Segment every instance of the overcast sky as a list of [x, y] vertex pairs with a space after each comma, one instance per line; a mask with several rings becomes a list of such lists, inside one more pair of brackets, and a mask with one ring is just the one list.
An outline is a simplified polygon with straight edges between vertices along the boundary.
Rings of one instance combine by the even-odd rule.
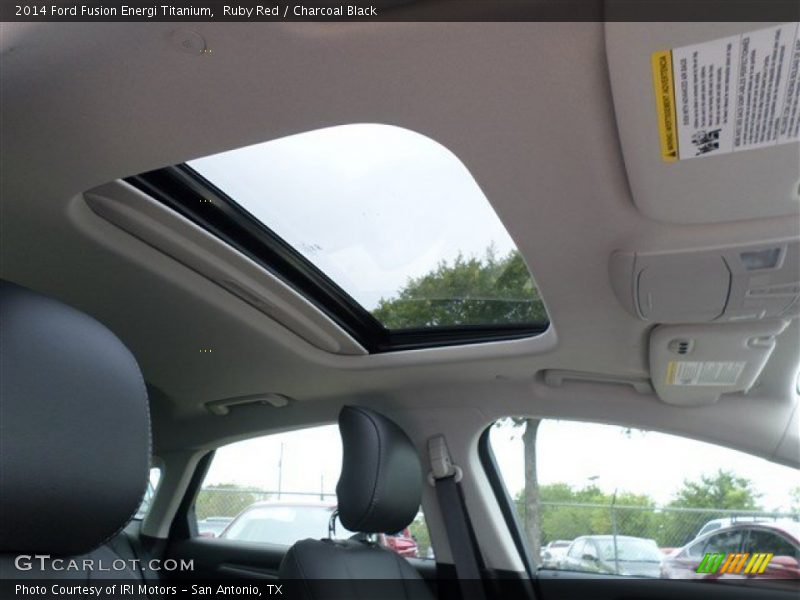
[[467, 256], [481, 256], [492, 243], [501, 255], [516, 247], [468, 170], [455, 155], [432, 139], [399, 127], [365, 124], [340, 126], [304, 133], [197, 160], [188, 163], [312, 261], [367, 309], [374, 308], [381, 297], [392, 298], [410, 277], [426, 274], [442, 260], [452, 261], [460, 252]]
[[[635, 431], [628, 438], [621, 427], [564, 421], [548, 420], [541, 424], [537, 443], [539, 480], [542, 484], [565, 482], [579, 489], [593, 482], [610, 495], [615, 490], [651, 495], [659, 504], [668, 503], [685, 478], [696, 480], [703, 474], [714, 474], [718, 468], [724, 468], [751, 480], [761, 496], [760, 503], [768, 510], [786, 510], [790, 506], [789, 489], [800, 484], [797, 470], [725, 448], [660, 433]], [[337, 427], [330, 425], [240, 442], [218, 450], [205, 484], [234, 483], [273, 491], [278, 489], [278, 463], [283, 443], [282, 489], [286, 491], [311, 492], [334, 492], [341, 464], [341, 444]], [[491, 443], [505, 481], [513, 496], [523, 487], [524, 480], [521, 430], [506, 426], [493, 429]]]

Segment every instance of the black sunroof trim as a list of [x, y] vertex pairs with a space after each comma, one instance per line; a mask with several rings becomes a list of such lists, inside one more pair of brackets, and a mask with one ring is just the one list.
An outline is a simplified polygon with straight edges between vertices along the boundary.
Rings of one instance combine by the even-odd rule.
[[372, 353], [518, 339], [541, 334], [549, 328], [549, 321], [532, 324], [480, 325], [389, 330], [323, 272], [279, 236], [204, 177], [185, 164], [152, 171], [124, 179], [130, 184], [216, 236], [249, 257], [304, 296], [332, 319], [368, 351]]

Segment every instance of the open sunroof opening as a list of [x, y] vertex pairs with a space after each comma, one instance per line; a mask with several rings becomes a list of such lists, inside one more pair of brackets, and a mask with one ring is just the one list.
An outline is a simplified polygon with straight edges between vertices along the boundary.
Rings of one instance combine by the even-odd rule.
[[[516, 246], [469, 171], [453, 153], [439, 143], [407, 129], [387, 125], [357, 124], [321, 129], [198, 159], [173, 169], [173, 175], [186, 186], [186, 193], [213, 194], [217, 202], [197, 214], [174, 187], [168, 191], [169, 204], [208, 228], [237, 244], [236, 219], [256, 237], [262, 236], [261, 242], [288, 256], [288, 271], [279, 264], [265, 264], [291, 283], [298, 274], [297, 287], [374, 350], [473, 341], [534, 334], [544, 330], [549, 322], [540, 294]], [[131, 180], [153, 194], [165, 180], [155, 172]], [[208, 211], [222, 209], [222, 222]], [[257, 254], [251, 239], [244, 251]], [[404, 332], [415, 338], [402, 344]]]

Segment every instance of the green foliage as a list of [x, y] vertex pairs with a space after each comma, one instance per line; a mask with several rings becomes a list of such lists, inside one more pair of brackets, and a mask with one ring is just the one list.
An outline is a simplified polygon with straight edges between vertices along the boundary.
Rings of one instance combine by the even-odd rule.
[[716, 474], [710, 476], [704, 475], [696, 482], [685, 480], [682, 487], [677, 493], [675, 499], [669, 504], [674, 507], [755, 510], [759, 508], [756, 500], [760, 495], [754, 490], [750, 481], [725, 470], [719, 469]]
[[712, 475], [702, 475], [698, 481], [685, 480], [668, 506], [673, 508], [710, 509], [706, 511], [680, 512], [665, 512], [662, 518], [663, 544], [669, 546], [681, 546], [693, 537], [702, 526], [710, 520], [727, 516], [718, 509], [737, 510], [760, 510], [757, 499], [760, 495], [753, 488], [750, 480], [721, 469]]
[[[646, 495], [618, 492], [615, 498], [592, 485], [576, 489], [565, 483], [557, 483], [539, 486], [542, 545], [557, 539], [571, 540], [580, 535], [612, 534], [616, 526], [617, 534], [654, 539], [660, 547], [679, 547], [694, 537], [700, 528], [710, 520], [726, 516], [720, 509], [749, 511], [760, 509], [756, 501], [758, 496], [748, 479], [721, 470], [713, 475], [704, 475], [697, 481], [685, 481], [666, 510], [658, 510], [653, 499]], [[520, 491], [515, 499], [518, 512], [524, 517], [524, 492]], [[701, 508], [709, 511], [682, 510]]]
[[542, 301], [519, 251], [513, 251], [503, 257], [497, 257], [494, 248], [490, 247], [482, 258], [467, 258], [460, 254], [452, 264], [443, 261], [428, 274], [409, 280], [405, 287], [393, 298], [380, 300], [379, 305], [373, 312], [374, 316], [390, 329], [397, 329], [421, 327], [471, 325], [475, 324], [488, 325], [541, 322], [547, 320], [547, 315]]
[[201, 520], [211, 516], [225, 516], [234, 517], [239, 514], [242, 510], [256, 501], [256, 496], [246, 488], [238, 485], [229, 483], [209, 486], [201, 490], [198, 494], [195, 505], [196, 519]]
[[800, 486], [798, 486], [793, 488], [790, 492], [791, 504], [790, 510], [794, 513], [800, 513]]
[[408, 527], [412, 537], [416, 540], [418, 548], [418, 556], [421, 558], [426, 558], [431, 544], [427, 525], [423, 514], [421, 512]]
[[[582, 535], [613, 533], [612, 512], [613, 495], [605, 494], [597, 487], [592, 485], [576, 490], [564, 482], [539, 486], [541, 507], [540, 518], [543, 545], [557, 539], [570, 540]], [[659, 529], [658, 517], [653, 510], [618, 510], [614, 513], [618, 534], [642, 537], [655, 537]], [[654, 508], [655, 502], [648, 496], [622, 492], [616, 496], [616, 505]], [[524, 514], [524, 495], [521, 490], [515, 500], [519, 513]], [[599, 506], [569, 506], [569, 504], [590, 504]]]

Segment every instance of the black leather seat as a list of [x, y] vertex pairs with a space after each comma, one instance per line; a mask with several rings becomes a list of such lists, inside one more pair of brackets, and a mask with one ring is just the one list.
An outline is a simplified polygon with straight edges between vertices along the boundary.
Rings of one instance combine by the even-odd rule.
[[[420, 505], [423, 476], [417, 451], [408, 437], [394, 422], [368, 409], [349, 406], [342, 409], [339, 416], [339, 425], [343, 446], [343, 464], [336, 490], [340, 522], [351, 531], [367, 534], [398, 532], [408, 526], [416, 516]], [[353, 539], [342, 541], [305, 539], [292, 546], [280, 565], [280, 579], [305, 580], [297, 589], [306, 598], [361, 598], [374, 597], [376, 591], [384, 599], [422, 599], [434, 597], [416, 570], [401, 556], [370, 541]]]
[[[130, 561], [115, 563], [120, 569], [110, 568], [115, 560], [123, 557], [108, 542], [118, 535], [137, 510], [145, 492], [150, 460], [150, 428], [146, 387], [134, 357], [114, 334], [89, 316], [58, 302], [9, 282], [0, 282], [0, 426], [0, 579], [56, 578], [78, 580], [141, 578], [141, 573]], [[76, 558], [76, 562], [16, 558], [44, 554], [56, 558]], [[94, 569], [87, 569], [83, 559], [92, 560]]]

